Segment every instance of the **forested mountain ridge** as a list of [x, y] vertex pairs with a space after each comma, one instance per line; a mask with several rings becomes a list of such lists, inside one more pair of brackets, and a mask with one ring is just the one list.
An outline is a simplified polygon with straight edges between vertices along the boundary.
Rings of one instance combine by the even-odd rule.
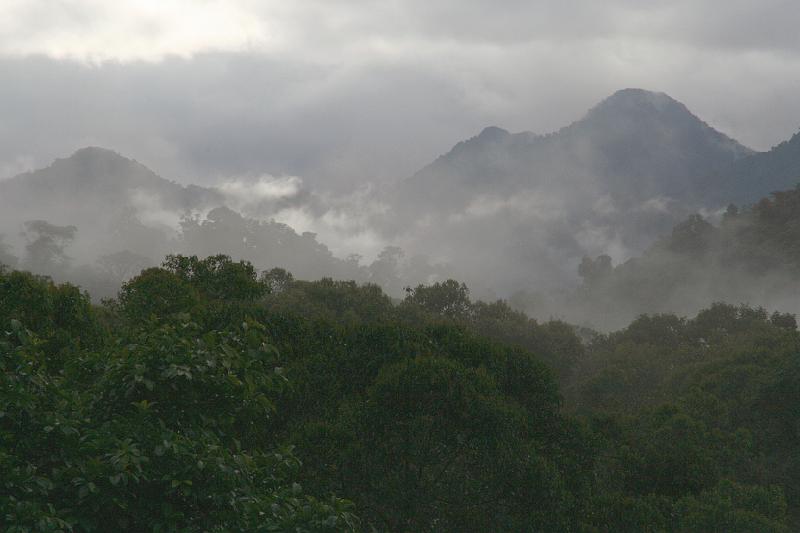
[[[76, 256], [81, 264], [91, 263], [103, 256], [127, 251], [153, 263], [171, 250], [169, 243], [181, 213], [206, 210], [222, 202], [222, 196], [215, 190], [193, 185], [184, 186], [161, 177], [143, 165], [111, 150], [95, 147], [86, 147], [65, 158], [59, 159], [46, 168], [28, 172], [0, 182], [0, 234], [20, 252], [40, 238], [53, 239], [56, 247], [69, 248], [68, 254], [53, 250], [55, 263], [63, 263], [68, 256]], [[59, 274], [54, 266], [29, 263], [25, 267], [49, 275]], [[53, 231], [59, 228], [74, 228], [69, 234], [62, 232], [58, 238], [35, 231], [46, 228]], [[37, 227], [31, 228], [26, 225], [31, 222]], [[47, 222], [45, 227], [36, 221]]]
[[665, 94], [636, 89], [623, 89], [602, 101], [576, 122], [548, 135], [538, 135], [527, 132], [513, 134], [496, 127], [486, 128], [476, 137], [457, 144], [451, 151], [400, 184], [399, 191], [410, 197], [419, 194], [418, 199], [439, 202], [446, 199], [428, 191], [454, 191], [456, 196], [490, 191], [575, 185], [597, 188], [624, 204], [642, 202], [652, 198], [665, 197], [695, 205], [708, 205], [700, 194], [703, 177], [713, 172], [719, 172], [753, 151], [709, 126], [694, 115], [682, 104]]
[[[224, 206], [180, 220], [176, 245], [202, 256], [169, 256], [159, 268], [135, 255], [107, 256], [99, 266], [124, 283], [116, 298], [94, 307], [79, 288], [0, 268], [0, 394], [6, 407], [0, 420], [0, 469], [9, 473], [0, 496], [0, 517], [20, 528], [101, 529], [106, 526], [257, 530], [262, 526], [310, 531], [641, 531], [761, 531], [783, 533], [800, 523], [800, 496], [796, 398], [800, 344], [794, 316], [753, 307], [711, 303], [714, 299], [771, 304], [796, 297], [800, 267], [800, 189], [777, 193], [749, 207], [730, 207], [717, 226], [693, 214], [640, 256], [613, 268], [610, 258], [586, 259], [579, 270], [585, 281], [568, 302], [593, 316], [614, 316], [613, 330], [638, 313], [674, 310], [689, 301], [693, 320], [670, 314], [644, 315], [615, 333], [601, 334], [557, 321], [537, 322], [503, 301], [473, 301], [466, 285], [451, 280], [408, 287], [403, 301], [392, 300], [378, 285], [328, 279], [301, 282], [269, 261], [288, 253], [304, 277], [331, 275], [397, 287], [398, 250], [388, 250], [368, 267], [336, 258], [310, 234], [299, 235], [286, 225], [250, 219]], [[12, 265], [39, 262], [62, 274], [71, 268], [66, 250], [77, 229], [37, 220], [26, 225], [30, 238], [20, 262], [0, 242], [0, 261]], [[216, 252], [265, 263], [264, 271]], [[482, 143], [506, 137], [502, 131], [488, 130]]]
[[[150, 202], [154, 210], [161, 208], [178, 211], [191, 210], [221, 203], [223, 199], [219, 192], [212, 189], [193, 185], [184, 186], [161, 177], [137, 161], [129, 159], [111, 150], [97, 147], [85, 147], [66, 158], [58, 159], [46, 168], [24, 173], [0, 182], [0, 203], [7, 212], [20, 205], [25, 205], [31, 218], [57, 218], [88, 216], [108, 218], [108, 211], [119, 211], [131, 206], [137, 201], [134, 195], [143, 194], [142, 202]], [[76, 209], [76, 201], [80, 205], [81, 209]], [[62, 222], [73, 223], [70, 219]]]
[[654, 243], [645, 253], [614, 266], [607, 255], [584, 259], [579, 269], [584, 282], [577, 294], [574, 305], [588, 316], [603, 317], [609, 322], [619, 324], [640, 313], [667, 312], [693, 313], [714, 301], [741, 302], [795, 311], [800, 293], [800, 188], [776, 192], [752, 205], [741, 208], [731, 205], [716, 226], [696, 213], [674, 227], [671, 232]]
[[252, 262], [263, 269], [278, 267], [289, 269], [301, 278], [312, 279], [329, 276], [339, 279], [372, 280], [398, 291], [403, 290], [395, 269], [397, 259], [390, 250], [367, 265], [359, 265], [358, 260], [338, 258], [312, 233], [299, 233], [289, 226], [273, 220], [248, 217], [227, 207], [231, 200], [218, 188], [179, 184], [163, 178], [140, 163], [107, 149], [87, 146], [43, 169], [22, 174], [0, 182], [0, 265], [17, 266], [64, 281], [68, 280], [82, 285], [96, 298], [114, 296], [121, 283], [145, 267], [155, 265], [168, 253], [189, 253], [205, 256], [222, 252]]
[[713, 178], [754, 152], [705, 123], [679, 102], [665, 94], [638, 89], [622, 89], [593, 107], [583, 118], [551, 134], [512, 133], [497, 127], [488, 127], [477, 136], [462, 142], [411, 177], [399, 182], [386, 197], [395, 217], [386, 223], [399, 238], [432, 257], [446, 256], [463, 268], [455, 274], [477, 288], [492, 273], [503, 281], [492, 288], [504, 294], [529, 286], [547, 292], [575, 284], [574, 273], [583, 255], [610, 254], [617, 262], [641, 253], [656, 239], [697, 210], [716, 211], [729, 203], [723, 191], [709, 185]]
[[751, 204], [770, 193], [788, 189], [800, 184], [800, 133], [796, 133], [792, 138], [777, 145], [767, 152], [753, 154], [737, 161], [729, 168], [717, 173], [709, 178], [709, 182], [720, 200], [740, 204]]
[[[767, 153], [757, 154], [702, 122], [679, 102], [662, 93], [625, 88], [601, 102], [578, 121], [550, 135], [512, 134], [494, 126], [463, 142], [410, 179], [376, 197], [354, 196], [326, 212], [325, 198], [301, 189], [287, 201], [300, 217], [315, 217], [348, 230], [353, 241], [372, 240], [385, 248], [366, 261], [357, 254], [335, 255], [313, 232], [300, 232], [271, 218], [283, 205], [284, 199], [258, 206], [249, 216], [223, 188], [179, 185], [112, 151], [94, 147], [82, 149], [44, 169], [0, 181], [0, 262], [79, 283], [101, 297], [112, 296], [123, 280], [171, 252], [203, 256], [222, 253], [250, 261], [259, 268], [283, 267], [303, 280], [324, 277], [376, 282], [396, 298], [409, 285], [454, 277], [465, 281], [481, 296], [533, 293], [537, 302], [553, 301], [550, 294], [572, 290], [581, 280], [576, 275], [582, 258], [606, 255], [632, 273], [637, 260], [657, 241], [694, 213], [703, 212], [713, 222], [732, 196], [747, 198], [741, 210], [756, 202], [755, 191], [791, 180], [800, 157], [800, 135]], [[734, 284], [732, 268], [721, 276], [710, 276], [699, 291], [699, 271], [685, 267], [685, 275], [670, 271], [650, 282], [643, 267], [639, 304], [622, 294], [614, 307], [616, 328], [641, 312], [659, 310], [691, 313], [715, 300], [783, 304], [791, 298], [774, 275], [770, 287], [753, 286], [743, 272]], [[542, 318], [556, 314], [579, 322], [601, 310], [595, 298], [588, 311], [569, 305], [531, 305], [524, 308]], [[378, 204], [368, 216], [358, 211], [358, 202]], [[760, 255], [780, 257], [786, 250], [779, 246]], [[644, 306], [644, 295], [654, 296], [654, 307]], [[667, 292], [670, 275], [679, 277]]]

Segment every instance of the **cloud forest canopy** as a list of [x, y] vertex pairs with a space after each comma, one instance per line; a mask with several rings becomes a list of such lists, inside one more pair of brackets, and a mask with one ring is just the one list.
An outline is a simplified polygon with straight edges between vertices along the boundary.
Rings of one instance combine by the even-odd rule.
[[648, 2], [572, 0], [519, 2], [466, 1], [98, 0], [0, 0], [0, 532], [288, 532], [787, 533], [800, 530], [800, 119], [800, 4], [797, 0]]
[[[98, 256], [94, 267], [81, 266], [80, 227], [36, 219], [23, 220], [25, 249], [18, 260], [14, 246], [0, 245], [3, 263], [81, 282], [92, 291], [117, 296], [96, 305], [77, 286], [6, 267], [0, 268], [0, 422], [0, 468], [9, 473], [0, 492], [0, 517], [16, 531], [123, 529], [355, 531], [706, 531], [710, 530], [788, 532], [800, 525], [800, 466], [797, 403], [800, 340], [795, 315], [773, 310], [797, 288], [799, 189], [789, 189], [740, 208], [732, 205], [713, 223], [694, 213], [636, 257], [616, 266], [610, 256], [584, 257], [573, 273], [584, 280], [580, 286], [545, 299], [521, 292], [509, 300], [474, 300], [468, 284], [446, 278], [453, 267], [406, 256], [399, 247], [387, 247], [370, 263], [338, 258], [311, 233], [299, 234], [286, 224], [243, 215], [224, 205], [182, 214], [175, 228], [143, 221], [134, 200], [121, 214], [90, 200], [77, 218], [93, 213], [119, 220], [106, 242], [139, 244]], [[205, 189], [197, 197], [111, 152], [93, 150], [64, 165], [83, 170], [64, 175], [79, 186], [84, 169], [94, 177], [128, 168], [143, 173], [101, 194], [130, 199], [137, 186], [176, 192], [178, 198], [216, 198], [220, 191]], [[557, 320], [537, 320], [516, 309], [532, 304], [619, 330], [605, 334]], [[22, 183], [30, 177], [46, 200], [52, 169], [15, 179], [7, 190], [29, 195]], [[492, 152], [510, 134], [490, 129], [481, 134]], [[469, 242], [500, 246], [496, 226]], [[159, 268], [153, 255], [157, 249], [193, 252], [168, 255]], [[763, 303], [766, 307], [711, 302], [735, 299]], [[97, 168], [91, 152], [106, 158]]]
[[630, 316], [642, 313], [674, 311], [693, 313], [711, 301], [747, 302], [794, 310], [800, 294], [800, 259], [798, 244], [800, 240], [800, 187], [776, 193], [742, 210], [731, 204], [716, 227], [698, 215], [693, 215], [674, 227], [671, 233], [658, 241], [641, 256], [630, 259], [612, 269], [610, 257], [585, 258], [581, 266], [583, 282], [573, 301], [575, 309], [582, 309], [586, 316], [603, 316], [608, 323], [620, 325]]
[[284, 271], [258, 276], [252, 265], [220, 256], [203, 259], [173, 255], [161, 267], [145, 270], [125, 284], [118, 299], [95, 308], [76, 287], [15, 271], [0, 271], [0, 394], [4, 407], [0, 421], [0, 465], [5, 473], [0, 498], [0, 514], [10, 531], [124, 529], [292, 531], [612, 531], [629, 530], [789, 532], [800, 520], [796, 400], [800, 340], [794, 316], [717, 304], [688, 320], [671, 315], [642, 316], [620, 332], [580, 341], [574, 328], [560, 322], [538, 323], [504, 304], [472, 301], [467, 287], [454, 281], [414, 288], [398, 306], [376, 286], [334, 281], [294, 281]]

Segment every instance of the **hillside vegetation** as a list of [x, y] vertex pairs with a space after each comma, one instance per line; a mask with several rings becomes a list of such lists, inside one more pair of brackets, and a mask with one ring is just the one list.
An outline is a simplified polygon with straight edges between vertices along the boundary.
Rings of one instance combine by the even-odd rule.
[[329, 280], [297, 281], [284, 269], [259, 273], [249, 264], [220, 255], [207, 257], [169, 256], [161, 267], [144, 270], [124, 285], [117, 298], [95, 307], [78, 288], [22, 272], [2, 270], [0, 284], [0, 517], [7, 531], [449, 531], [788, 531], [800, 525], [800, 412], [800, 339], [793, 316], [717, 304], [689, 320], [670, 315], [643, 316], [618, 333], [600, 335], [559, 322], [535, 322], [503, 302], [472, 302], [467, 287], [454, 281], [408, 288], [406, 298], [396, 304], [376, 286]]
[[800, 293], [800, 187], [791, 190], [776, 192], [753, 205], [740, 208], [731, 205], [716, 226], [696, 213], [674, 227], [670, 234], [660, 239], [642, 255], [612, 268], [611, 257], [584, 258], [579, 271], [583, 279], [583, 285], [573, 301], [575, 312], [586, 317], [602, 315], [607, 324], [618, 325], [628, 317], [647, 312], [677, 311], [691, 314], [713, 301], [739, 302], [795, 310]]

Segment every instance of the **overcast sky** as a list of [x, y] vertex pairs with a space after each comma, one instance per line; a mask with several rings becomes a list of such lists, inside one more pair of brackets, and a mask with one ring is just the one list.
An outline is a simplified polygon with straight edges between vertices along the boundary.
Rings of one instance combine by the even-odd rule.
[[755, 149], [766, 149], [800, 130], [800, 2], [796, 0], [562, 0], [558, 1], [486, 0], [0, 0], [0, 178], [43, 165], [88, 144], [112, 148], [144, 163], [166, 177], [185, 182], [213, 183], [221, 179], [268, 174], [300, 176], [308, 185], [340, 187], [407, 176], [455, 144], [489, 125], [546, 133], [579, 118], [591, 106], [621, 87], [638, 87], [667, 92], [712, 125]]

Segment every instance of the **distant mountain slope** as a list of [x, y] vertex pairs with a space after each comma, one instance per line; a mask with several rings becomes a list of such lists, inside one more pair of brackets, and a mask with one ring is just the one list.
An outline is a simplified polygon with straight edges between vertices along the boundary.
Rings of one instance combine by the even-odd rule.
[[[178, 184], [161, 177], [143, 165], [105, 148], [87, 147], [47, 167], [0, 182], [0, 264], [23, 267], [34, 272], [78, 283], [97, 297], [112, 297], [127, 274], [161, 262], [167, 253], [181, 253], [205, 256], [222, 253], [251, 261], [258, 269], [285, 268], [300, 279], [332, 278], [376, 282], [402, 293], [403, 285], [398, 278], [399, 256], [390, 249], [369, 266], [360, 265], [358, 259], [339, 259], [310, 232], [297, 232], [287, 225], [268, 218], [282, 199], [254, 198], [247, 205], [254, 213], [240, 214], [225, 204], [238, 202], [220, 189]], [[312, 198], [298, 195], [299, 200], [311, 202]]]
[[704, 205], [702, 178], [720, 171], [753, 151], [707, 125], [680, 103], [665, 94], [635, 89], [625, 89], [615, 93], [590, 110], [584, 118], [552, 134], [538, 135], [527, 132], [516, 134], [494, 127], [486, 128], [480, 135], [456, 145], [451, 151], [400, 184], [398, 190], [400, 201], [417, 206], [426, 205], [461, 207], [477, 193], [512, 194], [522, 189], [533, 189], [551, 193], [608, 195], [621, 207], [628, 207], [656, 197], [663, 197], [694, 205]]
[[120, 243], [124, 241], [127, 249], [157, 260], [167, 247], [167, 236], [176, 225], [181, 214], [188, 211], [207, 209], [223, 203], [224, 197], [215, 190], [192, 185], [184, 186], [162, 178], [143, 165], [111, 150], [95, 147], [87, 147], [77, 151], [69, 157], [56, 160], [48, 167], [16, 176], [0, 182], [0, 231], [19, 244], [22, 223], [28, 220], [42, 219], [57, 225], [71, 225], [77, 228], [76, 239], [72, 246], [75, 257], [94, 256], [90, 251], [99, 250], [120, 251]]
[[461, 266], [460, 277], [473, 286], [501, 278], [503, 291], [512, 291], [525, 286], [547, 291], [576, 282], [575, 272], [582, 256], [606, 253], [619, 261], [643, 252], [652, 242], [690, 214], [704, 208], [722, 208], [731, 200], [720, 200], [708, 179], [755, 152], [704, 123], [682, 104], [667, 95], [638, 89], [622, 89], [602, 101], [576, 122], [548, 135], [526, 132], [513, 134], [496, 126], [484, 129], [478, 136], [462, 142], [411, 177], [398, 183], [387, 200], [396, 213], [390, 228], [406, 242], [405, 246]]
[[797, 133], [789, 140], [779, 144], [767, 152], [754, 154], [738, 160], [722, 172], [717, 173], [710, 181], [723, 199], [736, 204], [748, 204], [756, 202], [762, 197], [773, 192], [792, 188], [800, 183], [800, 133]]
[[689, 315], [717, 300], [737, 304], [744, 302], [786, 312], [799, 313], [800, 291], [800, 187], [775, 193], [747, 207], [728, 209], [717, 226], [694, 214], [676, 226], [639, 256], [630, 259], [613, 268], [609, 258], [584, 259], [580, 269], [584, 281], [572, 310], [573, 317], [602, 317], [605, 326], [613, 327], [642, 313], [675, 312]]
[[[448, 265], [447, 275], [467, 282], [479, 297], [507, 296], [520, 290], [544, 292], [577, 286], [577, 269], [583, 256], [609, 255], [617, 264], [640, 255], [681, 220], [703, 209], [711, 212], [732, 202], [749, 203], [775, 189], [786, 189], [800, 166], [800, 136], [760, 155], [709, 126], [668, 95], [626, 88], [603, 100], [578, 121], [551, 134], [512, 133], [497, 127], [486, 128], [477, 136], [460, 143], [419, 172], [385, 191], [382, 199], [362, 194], [336, 200], [336, 210], [327, 211], [332, 200], [301, 189], [289, 197], [253, 194], [254, 188], [185, 186], [166, 180], [137, 162], [102, 148], [86, 148], [45, 168], [0, 182], [0, 235], [8, 245], [4, 251], [24, 260], [26, 244], [36, 237], [22, 222], [40, 219], [57, 226], [76, 226], [76, 236], [66, 251], [72, 258], [91, 262], [98, 256], [127, 251], [157, 261], [181, 244], [179, 217], [188, 212], [202, 216], [223, 205], [242, 213], [249, 224], [265, 220], [286, 205], [302, 216], [321, 216], [358, 238], [401, 247], [410, 259], [426, 256], [419, 264]], [[332, 265], [329, 252], [310, 234], [286, 239], [284, 228], [261, 226], [258, 233], [265, 239], [255, 256], [267, 266], [282, 264], [272, 257], [297, 245], [297, 257], [313, 257], [316, 265]], [[247, 234], [213, 241], [215, 247], [254, 253]], [[376, 208], [360, 213], [355, 202], [374, 202]], [[349, 272], [358, 265], [355, 259], [340, 272]], [[207, 224], [209, 231], [218, 229], [216, 224]], [[196, 241], [190, 248], [201, 250]]]
[[[80, 211], [90, 210], [119, 209], [128, 203], [135, 194], [145, 194], [157, 198], [160, 206], [166, 209], [192, 209], [202, 205], [222, 201], [222, 196], [214, 190], [193, 185], [184, 186], [162, 178], [143, 165], [111, 150], [95, 147], [87, 147], [77, 151], [68, 158], [58, 159], [46, 168], [22, 174], [0, 182], [0, 202], [13, 206], [23, 204], [35, 211], [67, 206], [72, 213], [76, 206], [69, 200], [80, 201]], [[88, 199], [111, 201], [111, 205], [88, 203]]]

